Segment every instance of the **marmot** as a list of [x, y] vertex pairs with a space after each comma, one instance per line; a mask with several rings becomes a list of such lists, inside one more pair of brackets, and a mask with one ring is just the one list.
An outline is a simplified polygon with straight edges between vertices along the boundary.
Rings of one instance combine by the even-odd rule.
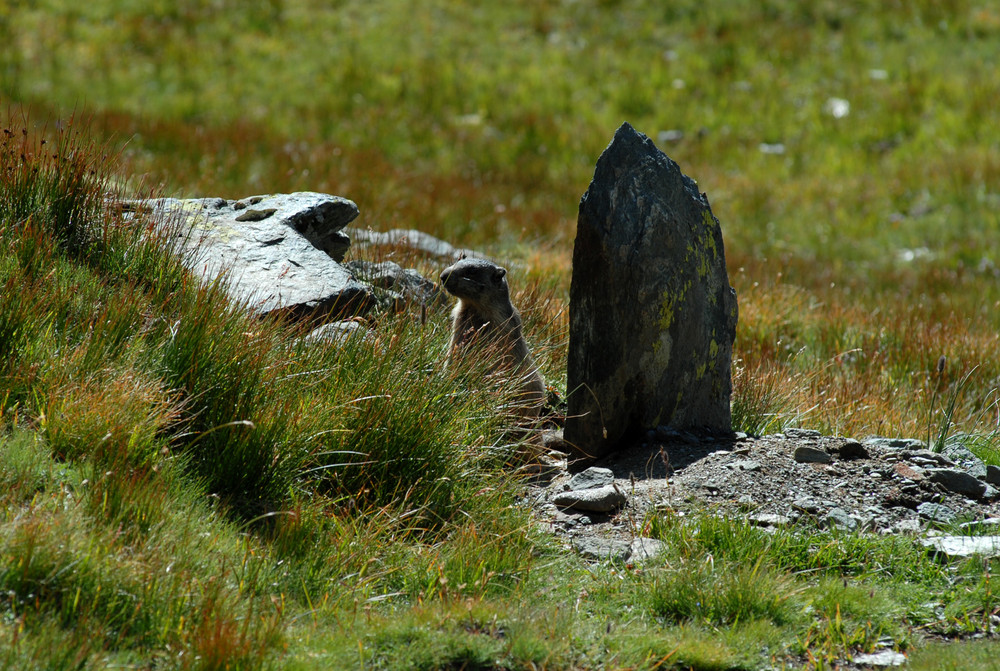
[[524, 406], [523, 416], [537, 417], [546, 397], [545, 383], [534, 362], [522, 332], [522, 318], [511, 302], [506, 277], [506, 269], [484, 259], [462, 259], [444, 270], [440, 277], [443, 288], [457, 298], [458, 302], [452, 313], [452, 334], [448, 352], [448, 362], [474, 349], [494, 354], [500, 358], [496, 368], [512, 371], [518, 378], [522, 390], [517, 403]]

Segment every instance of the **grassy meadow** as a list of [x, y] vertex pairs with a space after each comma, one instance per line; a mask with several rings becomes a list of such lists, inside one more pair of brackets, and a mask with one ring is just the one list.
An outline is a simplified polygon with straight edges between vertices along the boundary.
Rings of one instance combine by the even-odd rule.
[[[141, 217], [122, 211], [120, 200], [153, 195], [228, 197], [300, 190], [330, 192], [358, 202], [360, 227], [419, 229], [503, 259], [545, 374], [556, 389], [565, 386], [566, 311], [576, 210], [600, 153], [623, 120], [650, 136], [706, 192], [723, 227], [730, 277], [741, 304], [734, 363], [734, 427], [759, 434], [791, 425], [858, 437], [874, 434], [960, 441], [1000, 465], [1000, 129], [998, 125], [1000, 10], [985, 1], [795, 2], [597, 0], [490, 3], [321, 0], [42, 0], [0, 6], [0, 284], [0, 669], [313, 669], [682, 669], [835, 668], [839, 660], [888, 646], [908, 652], [912, 668], [994, 668], [996, 642], [950, 643], [992, 629], [1000, 608], [989, 560], [939, 562], [910, 540], [792, 529], [773, 534], [710, 515], [687, 521], [665, 513], [635, 522], [635, 533], [667, 540], [668, 554], [647, 567], [586, 564], [534, 528], [519, 501], [517, 468], [526, 456], [498, 413], [513, 392], [499, 381], [468, 386], [476, 367], [443, 370], [448, 316], [385, 315], [374, 323], [375, 345], [354, 339], [340, 348], [303, 345], [301, 325], [250, 318], [218, 289], [193, 282]], [[434, 264], [396, 251], [376, 253], [434, 274]]]

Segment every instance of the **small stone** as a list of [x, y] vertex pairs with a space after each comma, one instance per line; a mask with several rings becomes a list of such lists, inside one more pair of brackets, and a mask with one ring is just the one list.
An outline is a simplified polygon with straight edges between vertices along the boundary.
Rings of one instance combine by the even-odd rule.
[[754, 460], [739, 460], [728, 464], [729, 468], [735, 470], [753, 472], [759, 471], [761, 468], [761, 464]]
[[828, 453], [821, 449], [816, 448], [809, 446], [803, 445], [796, 448], [793, 454], [794, 461], [801, 463], [830, 463], [833, 459]]
[[931, 522], [941, 524], [949, 524], [955, 521], [956, 514], [952, 509], [944, 505], [931, 502], [924, 502], [917, 505], [917, 513], [923, 518]]
[[350, 228], [346, 230], [358, 246], [369, 246], [386, 247], [395, 246], [406, 247], [430, 255], [455, 260], [465, 257], [472, 258], [483, 258], [483, 255], [472, 250], [456, 248], [448, 243], [429, 234], [415, 229], [394, 229], [382, 232], [359, 228]]
[[859, 442], [855, 440], [849, 440], [839, 447], [839, 454], [840, 458], [846, 460], [865, 459], [869, 459], [870, 455], [866, 448]]
[[631, 544], [627, 541], [597, 538], [582, 537], [573, 539], [573, 547], [584, 559], [599, 560], [624, 561], [631, 551]]
[[803, 497], [805, 498], [796, 499], [792, 504], [793, 508], [809, 514], [818, 514], [822, 509], [822, 503], [815, 499], [810, 497]]
[[968, 557], [976, 555], [981, 555], [987, 557], [993, 557], [1000, 556], [1000, 536], [933, 536], [919, 539], [920, 544], [931, 549], [938, 554], [951, 558]]
[[576, 491], [604, 487], [613, 484], [614, 480], [614, 474], [609, 468], [589, 467], [571, 478], [568, 484], [570, 491]]
[[951, 459], [944, 455], [927, 449], [919, 449], [917, 450], [908, 450], [903, 452], [903, 456], [910, 459], [913, 463], [924, 466], [932, 466], [937, 465], [945, 467], [952, 467], [956, 465]]
[[783, 432], [786, 437], [794, 439], [816, 439], [820, 438], [822, 434], [818, 431], [796, 428], [786, 428]]
[[920, 530], [920, 523], [918, 519], [908, 519], [897, 522], [894, 528], [897, 533], [905, 533], [916, 532]]
[[976, 478], [985, 479], [987, 472], [987, 468], [983, 461], [965, 446], [957, 443], [949, 443], [944, 446], [941, 453], [950, 459], [963, 470]]
[[893, 469], [896, 474], [911, 481], [919, 482], [925, 478], [923, 469], [911, 467], [898, 461], [894, 466]]
[[834, 507], [827, 512], [822, 521], [823, 525], [828, 528], [836, 528], [847, 531], [855, 531], [858, 526], [858, 521], [853, 518], [844, 510], [838, 507]]
[[549, 429], [541, 432], [540, 440], [543, 447], [551, 452], [554, 451], [566, 455], [570, 453], [570, 448], [566, 443], [561, 429]]
[[961, 495], [976, 499], [982, 498], [986, 492], [986, 483], [963, 471], [952, 469], [932, 469], [929, 478], [932, 482], [940, 484], [948, 490]]
[[1000, 467], [991, 464], [986, 466], [986, 472], [985, 479], [987, 483], [996, 487], [1000, 486]]
[[748, 516], [748, 520], [757, 526], [766, 527], [783, 527], [788, 526], [791, 522], [790, 518], [783, 515], [771, 513], [761, 513]]
[[377, 263], [361, 260], [353, 260], [344, 264], [355, 276], [375, 287], [397, 293], [404, 304], [408, 302], [430, 304], [447, 302], [446, 296], [440, 287], [413, 269], [405, 269], [390, 260]]
[[560, 507], [592, 512], [609, 512], [622, 506], [626, 501], [626, 495], [613, 485], [608, 485], [603, 487], [556, 493], [551, 502]]
[[926, 449], [927, 445], [922, 441], [914, 439], [904, 438], [871, 437], [863, 441], [863, 445], [867, 447], [876, 447], [886, 449], [907, 449], [911, 450]]
[[637, 563], [648, 561], [654, 559], [664, 552], [666, 548], [666, 544], [659, 540], [644, 537], [634, 538], [630, 545], [626, 561]]
[[970, 530], [989, 528], [995, 528], [1000, 526], [1000, 518], [994, 517], [967, 522], [960, 525], [960, 528]]
[[907, 659], [905, 655], [899, 652], [887, 649], [873, 653], [856, 655], [853, 659], [853, 663], [858, 666], [885, 667], [901, 666], [906, 663]]
[[543, 480], [550, 481], [566, 471], [566, 460], [563, 455], [558, 452], [553, 452], [539, 455], [533, 463], [526, 464], [519, 469], [519, 472], [532, 477], [537, 481]]

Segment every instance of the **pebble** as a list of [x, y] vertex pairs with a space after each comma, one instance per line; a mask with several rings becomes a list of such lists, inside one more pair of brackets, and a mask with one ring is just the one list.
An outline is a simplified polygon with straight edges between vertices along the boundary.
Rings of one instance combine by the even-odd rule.
[[576, 491], [588, 489], [598, 488], [610, 485], [614, 482], [614, 473], [608, 468], [590, 467], [573, 476], [569, 481], [568, 486], [571, 491]]
[[796, 499], [792, 504], [792, 508], [811, 514], [817, 514], [822, 508], [822, 504], [817, 500], [810, 497]]
[[944, 524], [949, 524], [955, 521], [956, 514], [951, 508], [945, 505], [931, 502], [925, 502], [917, 505], [917, 513], [923, 518], [935, 523]]
[[920, 465], [938, 465], [947, 467], [951, 467], [955, 465], [953, 461], [945, 455], [925, 449], [909, 451], [903, 452], [903, 456]]
[[631, 543], [626, 561], [637, 563], [648, 561], [654, 559], [663, 553], [666, 549], [666, 544], [662, 541], [655, 539], [643, 537], [639, 537], [634, 539]]
[[601, 487], [572, 491], [559, 492], [553, 496], [552, 501], [556, 506], [563, 508], [570, 508], [590, 512], [609, 512], [622, 506], [626, 501], [626, 496], [614, 484]]
[[867, 447], [876, 447], [886, 449], [908, 449], [912, 450], [921, 449], [926, 449], [927, 445], [922, 441], [914, 439], [904, 438], [871, 437], [863, 441], [863, 445]]
[[847, 531], [855, 531], [858, 527], [858, 521], [852, 517], [844, 510], [838, 507], [834, 507], [827, 512], [823, 519], [823, 526], [830, 528], [836, 528]]
[[899, 462], [894, 465], [893, 469], [895, 473], [902, 477], [912, 481], [920, 481], [924, 479], [924, 472], [922, 468], [907, 466], [909, 465]]
[[987, 468], [983, 461], [964, 445], [958, 444], [948, 444], [942, 449], [942, 454], [949, 458], [964, 471], [977, 478], [985, 479], [987, 472]]
[[751, 514], [748, 518], [749, 521], [757, 526], [768, 527], [784, 527], [790, 524], [792, 520], [788, 517], [783, 515], [770, 513]]
[[904, 654], [891, 650], [882, 650], [877, 652], [868, 654], [860, 654], [853, 657], [853, 664], [860, 666], [883, 667], [901, 666], [906, 663], [907, 659]]
[[841, 459], [849, 460], [858, 459], [869, 459], [870, 455], [868, 451], [860, 442], [853, 440], [849, 440], [839, 447], [839, 455]]
[[783, 431], [784, 435], [789, 438], [798, 439], [817, 439], [821, 437], [821, 433], [819, 431], [793, 428], [788, 428]]
[[803, 463], [831, 463], [832, 457], [824, 450], [809, 446], [803, 445], [796, 448], [793, 454], [793, 458], [796, 462]]
[[573, 539], [572, 543], [575, 550], [584, 558], [594, 560], [602, 560], [623, 561], [630, 551], [630, 543], [627, 541], [599, 538], [582, 537]]
[[622, 562], [643, 563], [654, 559], [663, 553], [666, 548], [666, 544], [659, 540], [645, 537], [636, 538], [631, 541], [611, 539], [579, 537], [574, 539], [572, 543], [577, 552], [586, 559]]

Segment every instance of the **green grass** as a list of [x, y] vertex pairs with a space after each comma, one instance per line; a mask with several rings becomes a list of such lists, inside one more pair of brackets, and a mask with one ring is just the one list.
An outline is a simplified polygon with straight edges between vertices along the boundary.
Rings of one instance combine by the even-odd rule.
[[[232, 197], [298, 190], [334, 192], [360, 203], [359, 226], [418, 228], [505, 259], [527, 332], [548, 382], [565, 392], [566, 306], [576, 209], [601, 151], [623, 119], [654, 138], [708, 194], [725, 234], [730, 277], [740, 299], [733, 405], [736, 428], [758, 434], [794, 425], [859, 437], [877, 434], [959, 441], [998, 464], [997, 258], [999, 161], [993, 109], [1000, 87], [993, 62], [1000, 12], [976, 2], [848, 3], [608, 0], [596, 3], [324, 2], [289, 0], [231, 3], [44, 0], [0, 9], [0, 99], [8, 111], [0, 144], [0, 603], [0, 665], [9, 668], [504, 668], [753, 669], [765, 666], [823, 668], [889, 639], [921, 668], [990, 668], [992, 644], [926, 645], [927, 637], [960, 637], [985, 631], [997, 612], [992, 561], [936, 562], [906, 538], [879, 538], [795, 528], [770, 534], [732, 519], [651, 517], [643, 531], [668, 542], [667, 556], [647, 567], [583, 564], [534, 530], [518, 500], [513, 469], [531, 455], [496, 413], [513, 390], [478, 382], [482, 369], [443, 370], [447, 315], [431, 309], [426, 322], [383, 315], [374, 323], [374, 345], [308, 346], [298, 325], [249, 317], [222, 292], [193, 281], [142, 219], [117, 205], [123, 199], [159, 194]], [[435, 263], [396, 251], [370, 252], [436, 274]], [[849, 114], [833, 115], [833, 98], [849, 101]]]

